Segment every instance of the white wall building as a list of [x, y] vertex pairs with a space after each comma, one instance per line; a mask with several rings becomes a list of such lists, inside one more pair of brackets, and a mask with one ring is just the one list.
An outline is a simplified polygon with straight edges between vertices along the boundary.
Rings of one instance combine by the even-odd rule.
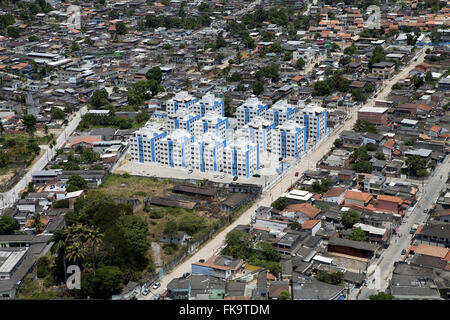
[[251, 121], [247, 124], [242, 127], [239, 134], [242, 134], [242, 136], [251, 141], [259, 144], [259, 151], [262, 152], [269, 150], [271, 150], [272, 144], [271, 142], [272, 138], [272, 131], [275, 126], [274, 123], [262, 117], [256, 117]]
[[177, 129], [170, 134], [158, 140], [157, 145], [157, 154], [158, 162], [164, 165], [172, 167], [179, 167], [186, 168], [187, 166], [186, 151], [189, 150], [189, 145], [193, 142], [193, 137], [185, 130], [181, 129]]
[[243, 137], [240, 137], [233, 141], [227, 144], [224, 151], [224, 165], [223, 172], [230, 175], [235, 176], [243, 176], [248, 178], [255, 174], [259, 167], [259, 145]]
[[279, 100], [269, 108], [264, 114], [264, 118], [270, 121], [277, 126], [283, 124], [286, 120], [294, 119], [298, 109], [297, 107], [290, 104], [288, 104], [287, 100]]
[[198, 99], [188, 93], [188, 92], [182, 91], [176, 94], [173, 98], [167, 101], [166, 102], [166, 110], [169, 115], [177, 112], [177, 110], [185, 108], [189, 109], [190, 105], [191, 105], [199, 100]]
[[263, 116], [268, 108], [268, 105], [264, 105], [259, 99], [255, 97], [250, 97], [252, 98], [247, 99], [244, 103], [237, 108], [235, 113], [239, 126], [243, 126], [249, 122], [254, 118], [258, 116]]
[[310, 104], [301, 109], [297, 113], [296, 118], [296, 122], [306, 128], [307, 140], [312, 141], [319, 141], [322, 137], [326, 135], [327, 131], [327, 110], [315, 104]]
[[167, 135], [167, 134], [162, 128], [156, 127], [150, 124], [147, 124], [134, 133], [134, 136], [130, 138], [130, 145], [131, 161], [137, 161], [142, 163], [147, 162], [157, 162], [157, 152], [156, 154], [157, 141], [158, 141]]
[[221, 172], [224, 166], [224, 150], [225, 140], [217, 137], [211, 132], [207, 132], [195, 141], [188, 145], [188, 150], [186, 156], [188, 159], [188, 167], [194, 170], [198, 170], [202, 172]]
[[200, 118], [193, 123], [194, 136], [198, 137], [202, 135], [206, 132], [210, 132], [223, 139], [228, 139], [228, 130], [229, 126], [228, 122], [228, 118], [223, 117], [212, 111], [210, 111], [205, 114], [205, 116]]
[[277, 155], [281, 158], [298, 158], [302, 152], [306, 151], [306, 128], [303, 126], [298, 124], [291, 120], [286, 121], [286, 122], [272, 130], [272, 153]]

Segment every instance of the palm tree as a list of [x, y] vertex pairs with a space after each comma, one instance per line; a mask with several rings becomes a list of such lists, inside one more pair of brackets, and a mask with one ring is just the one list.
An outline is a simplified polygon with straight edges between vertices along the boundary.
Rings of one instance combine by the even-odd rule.
[[67, 271], [65, 253], [68, 245], [67, 242], [67, 231], [65, 230], [56, 230], [49, 241], [54, 243], [51, 249], [52, 254], [57, 254], [63, 257], [64, 274], [65, 279], [67, 282], [67, 276], [66, 269]]
[[93, 227], [92, 229], [91, 227], [89, 234], [88, 233], [89, 241], [89, 242], [92, 248], [92, 253], [93, 271], [94, 276], [95, 274], [95, 251], [96, 247], [100, 245], [102, 241], [103, 234], [101, 234], [98, 228]]
[[40, 220], [41, 216], [38, 212], [34, 217], [33, 220], [33, 224], [32, 222], [31, 227], [35, 229], [35, 233], [38, 234], [42, 232], [44, 228], [44, 226], [42, 222]]
[[76, 242], [67, 247], [66, 255], [65, 256], [68, 261], [73, 263], [76, 264], [82, 261], [84, 256], [82, 251], [82, 247], [80, 243]]

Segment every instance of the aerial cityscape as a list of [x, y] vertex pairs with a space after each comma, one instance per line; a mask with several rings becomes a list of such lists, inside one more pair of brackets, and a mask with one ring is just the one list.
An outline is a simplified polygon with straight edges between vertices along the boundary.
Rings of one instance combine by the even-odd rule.
[[[214, 0], [101, 0], [83, 1], [35, 0], [0, 1], [0, 300], [221, 300], [225, 301], [316, 300], [450, 300], [450, 0]], [[188, 305], [178, 313], [189, 314]]]

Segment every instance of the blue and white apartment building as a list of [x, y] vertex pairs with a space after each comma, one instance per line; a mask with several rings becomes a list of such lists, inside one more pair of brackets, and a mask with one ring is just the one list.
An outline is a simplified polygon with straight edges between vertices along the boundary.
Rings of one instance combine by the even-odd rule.
[[283, 124], [286, 120], [295, 119], [295, 116], [298, 110], [298, 108], [290, 104], [288, 104], [287, 100], [279, 100], [274, 104], [265, 112], [264, 117], [276, 126]]
[[272, 131], [272, 153], [276, 155], [281, 158], [298, 158], [301, 154], [301, 153], [306, 151], [307, 142], [306, 135], [306, 128], [298, 124], [292, 120], [289, 120], [278, 126]]
[[268, 108], [268, 105], [263, 104], [257, 97], [252, 96], [236, 109], [236, 113], [235, 113], [239, 126], [243, 126], [248, 123], [253, 119], [259, 116], [263, 116]]
[[221, 173], [233, 176], [250, 177], [260, 169], [260, 156], [267, 151], [280, 158], [298, 158], [307, 148], [307, 141], [317, 142], [327, 134], [327, 110], [315, 104], [293, 106], [282, 99], [269, 108], [256, 97], [251, 97], [236, 109], [237, 130], [230, 129], [229, 119], [224, 116], [224, 102], [209, 93], [198, 99], [185, 92], [180, 92], [166, 103], [166, 113], [159, 113], [166, 116], [152, 117], [146, 125], [135, 132], [130, 142], [131, 161], [143, 163], [157, 163], [167, 167], [191, 169], [211, 173]]
[[307, 140], [310, 141], [317, 142], [323, 137], [327, 134], [327, 110], [315, 104], [307, 104], [304, 108], [299, 110], [296, 115], [296, 122], [306, 128]]

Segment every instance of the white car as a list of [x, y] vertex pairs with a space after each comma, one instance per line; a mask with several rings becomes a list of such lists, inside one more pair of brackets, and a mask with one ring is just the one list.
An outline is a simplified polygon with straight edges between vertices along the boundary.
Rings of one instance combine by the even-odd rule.
[[142, 294], [146, 296], [146, 294], [147, 296], [150, 291], [150, 289], [148, 288], [144, 288], [142, 292]]
[[153, 285], [153, 289], [157, 289], [161, 286], [160, 282], [158, 282]]

